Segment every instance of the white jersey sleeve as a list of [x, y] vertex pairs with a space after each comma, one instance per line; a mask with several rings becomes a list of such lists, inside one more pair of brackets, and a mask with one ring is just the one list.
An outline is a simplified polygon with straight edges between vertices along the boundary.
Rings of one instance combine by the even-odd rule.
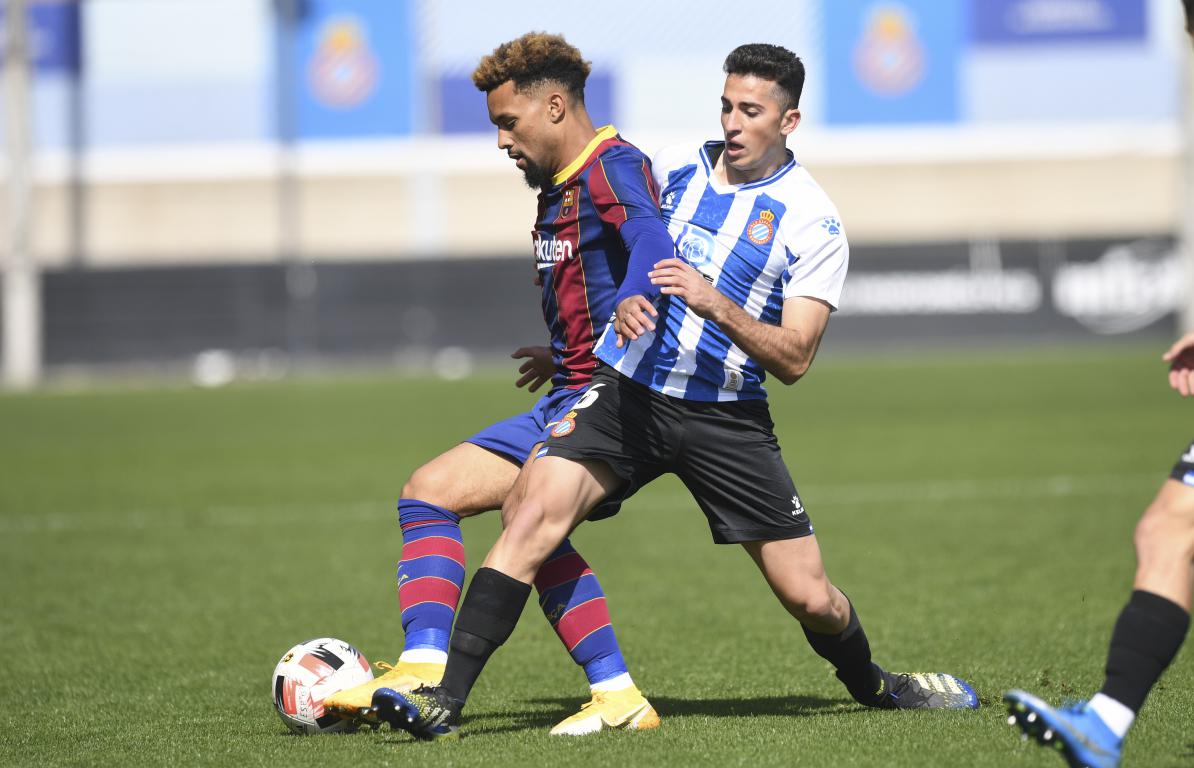
[[835, 210], [827, 208], [823, 216], [801, 217], [792, 222], [790, 231], [784, 233], [785, 245], [788, 251], [788, 265], [783, 277], [783, 299], [805, 296], [825, 301], [834, 310], [838, 309], [848, 266], [849, 248], [844, 230]]
[[683, 145], [674, 145], [662, 149], [655, 153], [652, 159], [652, 172], [655, 180], [661, 192], [667, 187], [669, 173], [684, 165], [692, 162], [696, 153], [691, 146]]

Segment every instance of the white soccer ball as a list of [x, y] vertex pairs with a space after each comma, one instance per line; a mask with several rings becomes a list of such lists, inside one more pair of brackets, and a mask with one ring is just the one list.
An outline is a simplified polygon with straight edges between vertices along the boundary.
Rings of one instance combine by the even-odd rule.
[[355, 729], [356, 723], [325, 711], [323, 704], [324, 699], [336, 692], [367, 682], [374, 677], [369, 663], [358, 650], [346, 642], [333, 638], [318, 638], [298, 644], [284, 654], [274, 670], [272, 681], [272, 692], [277, 711], [282, 720], [292, 731], [305, 734], [341, 732]]

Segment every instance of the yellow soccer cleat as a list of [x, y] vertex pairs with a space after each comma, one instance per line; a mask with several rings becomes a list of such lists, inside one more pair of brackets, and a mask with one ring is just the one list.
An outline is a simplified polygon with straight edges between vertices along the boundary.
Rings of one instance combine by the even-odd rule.
[[659, 727], [661, 723], [659, 716], [647, 700], [634, 685], [627, 688], [613, 691], [595, 691], [590, 701], [581, 706], [580, 711], [559, 723], [550, 731], [550, 735], [569, 735], [576, 736], [599, 732], [604, 729], [646, 730]]
[[366, 724], [377, 725], [379, 721], [372, 711], [372, 700], [374, 692], [381, 687], [401, 692], [407, 692], [424, 685], [433, 686], [439, 683], [444, 673], [445, 663], [428, 663], [404, 662], [400, 660], [394, 665], [377, 661], [375, 665], [385, 673], [363, 684], [336, 693], [324, 699], [323, 705], [328, 711]]

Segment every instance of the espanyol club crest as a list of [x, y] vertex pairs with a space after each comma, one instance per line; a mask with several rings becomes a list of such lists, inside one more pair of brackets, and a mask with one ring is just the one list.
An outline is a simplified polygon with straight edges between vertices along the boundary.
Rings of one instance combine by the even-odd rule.
[[358, 106], [372, 96], [378, 82], [378, 67], [376, 58], [369, 45], [365, 29], [359, 20], [350, 16], [331, 17], [318, 32], [316, 48], [309, 65], [308, 76], [310, 88], [316, 100], [329, 108], [348, 109]]
[[567, 418], [557, 423], [550, 433], [551, 437], [563, 437], [574, 431], [576, 425], [574, 419]]
[[774, 235], [774, 225], [775, 215], [770, 209], [761, 211], [758, 218], [751, 222], [747, 229], [747, 234], [750, 241], [756, 245], [765, 245], [771, 241]]
[[922, 44], [917, 35], [915, 21], [906, 7], [898, 3], [887, 3], [874, 8], [867, 19], [865, 29], [853, 53], [855, 71], [865, 87], [881, 96], [892, 98], [904, 95], [920, 84], [925, 75], [925, 56]]

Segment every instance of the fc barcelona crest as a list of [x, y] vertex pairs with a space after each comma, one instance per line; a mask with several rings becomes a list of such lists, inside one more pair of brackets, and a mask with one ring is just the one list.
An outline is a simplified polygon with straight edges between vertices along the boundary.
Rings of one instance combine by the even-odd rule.
[[750, 241], [755, 244], [760, 246], [765, 245], [771, 241], [774, 235], [774, 226], [775, 215], [770, 209], [761, 211], [758, 218], [751, 222], [747, 229], [747, 234]]
[[578, 195], [578, 187], [572, 186], [565, 189], [563, 193], [560, 209], [557, 220], [563, 219], [569, 216], [573, 211], [577, 203]]

